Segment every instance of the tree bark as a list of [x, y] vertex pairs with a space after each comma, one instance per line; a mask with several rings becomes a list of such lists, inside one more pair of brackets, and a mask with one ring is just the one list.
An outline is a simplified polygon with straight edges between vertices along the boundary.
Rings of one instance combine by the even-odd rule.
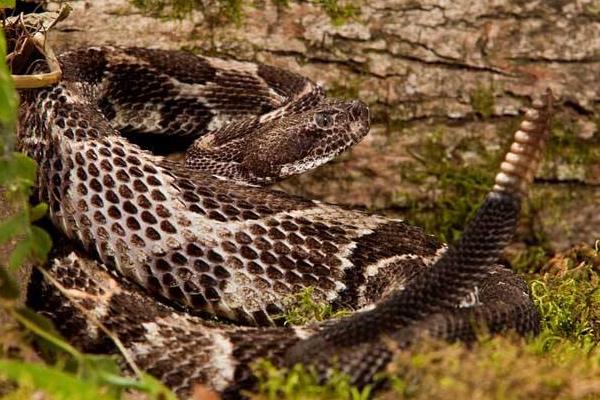
[[85, 45], [118, 44], [189, 50], [200, 53], [268, 63], [294, 70], [322, 84], [334, 95], [361, 99], [370, 105], [373, 123], [372, 134], [351, 153], [334, 164], [282, 185], [286, 190], [332, 202], [353, 204], [398, 213], [416, 202], [432, 203], [441, 196], [436, 188], [441, 175], [422, 179], [442, 157], [449, 165], [488, 169], [490, 175], [495, 164], [489, 160], [500, 156], [518, 121], [519, 110], [530, 103], [533, 94], [550, 87], [559, 99], [548, 158], [538, 177], [539, 183], [533, 191], [533, 209], [540, 212], [542, 224], [533, 227], [544, 230], [558, 248], [580, 241], [591, 242], [600, 238], [600, 213], [596, 211], [600, 196], [600, 4], [597, 0], [553, 1], [399, 0], [359, 2], [355, 15], [333, 18], [313, 2], [290, 1], [285, 7], [266, 0], [244, 5], [241, 23], [232, 23], [209, 6], [181, 20], [154, 18], [143, 14], [125, 0], [74, 1], [74, 11], [51, 38], [58, 51]]

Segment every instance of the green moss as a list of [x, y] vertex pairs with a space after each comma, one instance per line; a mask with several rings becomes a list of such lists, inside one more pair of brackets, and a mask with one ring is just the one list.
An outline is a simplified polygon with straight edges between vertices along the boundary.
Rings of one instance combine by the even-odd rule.
[[262, 360], [255, 364], [254, 370], [259, 382], [257, 393], [250, 396], [255, 400], [303, 399], [344, 400], [366, 400], [371, 398], [371, 386], [359, 389], [351, 385], [349, 379], [346, 375], [334, 372], [329, 380], [324, 384], [319, 384], [313, 372], [308, 370], [301, 365], [297, 365], [289, 370], [280, 369], [275, 367], [270, 362]]
[[549, 259], [551, 251], [546, 244], [541, 244], [538, 243], [534, 244], [530, 244], [510, 258], [510, 264], [514, 270], [523, 273], [531, 273], [538, 272], [542, 265], [544, 265]]
[[407, 120], [397, 118], [397, 115], [393, 114], [385, 113], [381, 118], [385, 126], [387, 133], [393, 135], [397, 132], [400, 132], [410, 126]]
[[[130, 0], [131, 4], [148, 14], [165, 18], [184, 18], [189, 15], [192, 11], [197, 10], [204, 11], [209, 5], [200, 0]], [[242, 0], [214, 0], [212, 5], [216, 6], [217, 12], [216, 17], [221, 17], [225, 20], [236, 24], [240, 24], [243, 16], [242, 9]]]
[[354, 1], [332, 0], [312, 0], [313, 3], [319, 5], [331, 19], [332, 23], [335, 25], [341, 25], [358, 16], [360, 12], [360, 8]]
[[277, 6], [284, 7], [288, 7], [289, 5], [289, 0], [271, 0], [273, 4], [275, 4]]
[[481, 200], [490, 187], [491, 179], [487, 173], [465, 168], [440, 169], [436, 176], [439, 190], [443, 193], [435, 202], [435, 206], [429, 205], [420, 200], [409, 199], [409, 218], [429, 232], [437, 232], [441, 239], [448, 242], [452, 242], [458, 239], [466, 221], [471, 218], [479, 207]]
[[[458, 238], [467, 220], [474, 215], [481, 201], [493, 183], [494, 172], [498, 166], [500, 152], [490, 155], [474, 141], [467, 138], [460, 141], [451, 155], [442, 141], [445, 132], [443, 128], [438, 128], [421, 144], [410, 150], [418, 164], [414, 167], [403, 168], [401, 172], [403, 179], [420, 186], [431, 201], [415, 198], [404, 199], [407, 210], [406, 217], [414, 223], [425, 228], [429, 232], [435, 234], [445, 241], [453, 241]], [[458, 153], [470, 151], [483, 155], [482, 160], [476, 165], [465, 166], [463, 161]]]
[[[391, 379], [393, 392], [382, 398], [420, 399], [470, 398], [475, 399], [543, 399], [600, 398], [600, 386], [594, 383], [600, 375], [600, 255], [597, 249], [581, 246], [554, 257], [543, 267], [543, 274], [530, 282], [532, 296], [541, 316], [541, 332], [539, 336], [523, 339], [507, 335], [491, 338], [484, 337], [473, 347], [440, 342], [418, 344], [412, 351], [398, 354]], [[583, 386], [590, 388], [586, 395], [578, 390]]]
[[[600, 254], [597, 249], [593, 249], [588, 246], [580, 246], [552, 258], [544, 268], [545, 275], [531, 282], [532, 297], [539, 309], [545, 331], [555, 338], [566, 339], [584, 346], [600, 341]], [[545, 341], [545, 350], [550, 350], [551, 346]]]
[[234, 22], [236, 25], [240, 25], [243, 17], [242, 6], [242, 0], [220, 0], [219, 3], [222, 9], [222, 11], [227, 20]]
[[152, 15], [161, 16], [167, 16], [181, 18], [192, 12], [195, 8], [200, 6], [200, 2], [197, 0], [130, 0], [131, 4], [140, 9], [144, 12]]
[[584, 5], [584, 8], [585, 12], [590, 14], [594, 16], [600, 16], [600, 3], [596, 2], [591, 2], [589, 3]]
[[600, 105], [596, 105], [592, 119], [596, 127], [595, 132], [596, 130], [596, 135], [600, 135]]
[[493, 115], [495, 102], [494, 99], [494, 92], [492, 86], [478, 86], [475, 90], [470, 97], [470, 102], [472, 107], [474, 111], [483, 117], [488, 118]]
[[[203, 11], [212, 6], [216, 6], [217, 10], [217, 17], [221, 17], [225, 20], [239, 25], [244, 17], [242, 8], [244, 4], [242, 0], [214, 0], [211, 2], [204, 2], [200, 0], [130, 0], [131, 4], [148, 14], [165, 18], [184, 18], [195, 10]], [[345, 0], [311, 0], [312, 3], [318, 5], [330, 18], [334, 25], [341, 25], [358, 16], [360, 12], [360, 7], [355, 1]], [[289, 6], [289, 0], [271, 0], [274, 5], [281, 7], [285, 7]]]
[[[548, 225], [555, 226], [560, 223], [560, 219], [564, 211], [564, 207], [570, 203], [565, 197], [564, 191], [559, 191], [552, 188], [541, 188], [533, 187], [527, 198], [523, 200], [519, 226], [513, 241], [526, 245], [515, 252], [507, 255], [514, 270], [523, 273], [539, 273], [541, 269], [549, 260], [553, 254], [551, 242], [546, 231]], [[541, 212], [545, 213], [543, 225], [541, 225]]]
[[[551, 130], [551, 136], [548, 145], [546, 159], [550, 161], [548, 165], [552, 166], [568, 164], [573, 165], [589, 165], [600, 162], [600, 135], [596, 134], [593, 138], [589, 139], [581, 138], [579, 134], [579, 128], [577, 124], [577, 117], [566, 113], [559, 113], [553, 119]], [[600, 113], [597, 113], [595, 117], [596, 125], [599, 126], [600, 122]]]
[[351, 79], [340, 81], [335, 81], [329, 84], [327, 91], [327, 95], [331, 97], [336, 98], [347, 100], [354, 100], [359, 98], [359, 89], [361, 80], [358, 78], [349, 78]]
[[[520, 340], [498, 337], [484, 340], [469, 349], [459, 344], [435, 343], [426, 343], [419, 346], [412, 351], [400, 354], [395, 363], [396, 373], [391, 379], [392, 389], [388, 394], [381, 396], [382, 399], [411, 399], [415, 400], [444, 399], [452, 398], [481, 400], [496, 399], [518, 399], [535, 400], [580, 398], [576, 394], [580, 385], [589, 385], [596, 380], [600, 370], [598, 366], [599, 354], [597, 350], [589, 352], [565, 342], [553, 348], [564, 357], [560, 360], [536, 353], [534, 345]], [[588, 398], [599, 394], [598, 388], [591, 385]]]
[[308, 287], [297, 294], [291, 296], [288, 302], [286, 313], [283, 316], [285, 324], [294, 325], [305, 325], [312, 322], [341, 317], [349, 312], [342, 310], [334, 310], [331, 304], [325, 301], [319, 301], [315, 299], [315, 291], [313, 287]]
[[[479, 342], [471, 346], [454, 343], [422, 341], [408, 351], [397, 352], [394, 363], [379, 377], [389, 379], [389, 389], [378, 394], [378, 399], [411, 399], [415, 400], [455, 398], [486, 399], [524, 399], [529, 400], [581, 398], [592, 399], [600, 397], [600, 388], [597, 384], [600, 370], [600, 264], [599, 242], [595, 248], [581, 246], [555, 256], [544, 265], [541, 275], [537, 275], [530, 283], [533, 298], [541, 317], [541, 332], [539, 336], [524, 338], [508, 334], [494, 337], [482, 336]], [[254, 367], [260, 382], [257, 394], [252, 394], [252, 399], [362, 399], [369, 395], [371, 388], [360, 390], [350, 385], [344, 375], [334, 374], [332, 380], [322, 385], [317, 385], [313, 374], [299, 366], [287, 371], [278, 369], [264, 360]]]
[[[467, 220], [473, 216], [481, 201], [492, 186], [495, 174], [515, 131], [520, 123], [520, 118], [503, 120], [497, 129], [497, 136], [503, 138], [494, 151], [486, 148], [481, 140], [473, 140], [472, 136], [456, 137], [455, 131], [450, 132], [444, 127], [439, 127], [418, 143], [408, 148], [415, 161], [404, 162], [399, 172], [403, 180], [419, 188], [419, 193], [407, 195], [400, 191], [386, 204], [386, 208], [403, 210], [402, 215], [412, 222], [423, 227], [429, 232], [449, 242], [457, 239]], [[534, 186], [523, 206], [517, 241], [527, 244], [525, 252], [512, 259], [518, 271], [531, 271], [535, 262], [538, 269], [545, 259], [544, 254], [551, 254], [550, 240], [545, 232], [560, 230], [564, 237], [577, 236], [564, 216], [571, 204], [583, 195], [578, 191], [546, 186]], [[555, 137], [551, 138], [544, 163], [545, 169], [539, 176], [557, 176], [555, 171], [547, 171], [559, 165], [573, 165], [591, 171], [584, 167], [600, 162], [600, 138], [582, 139], [576, 136], [569, 119], [560, 119], [553, 127]]]

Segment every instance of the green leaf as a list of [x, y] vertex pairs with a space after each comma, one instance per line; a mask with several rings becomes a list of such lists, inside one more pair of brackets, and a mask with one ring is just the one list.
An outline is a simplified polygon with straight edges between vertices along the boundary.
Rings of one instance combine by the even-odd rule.
[[11, 156], [0, 161], [0, 185], [5, 186], [11, 191], [15, 191], [23, 193], [28, 193], [28, 190], [35, 184], [37, 167], [35, 161], [21, 153], [15, 152]]
[[109, 395], [105, 388], [87, 381], [83, 380], [72, 374], [64, 372], [58, 369], [38, 364], [12, 360], [0, 359], [0, 374], [16, 382], [27, 382], [50, 395], [53, 399], [62, 400], [70, 400], [74, 399], [87, 400], [94, 400], [113, 399], [114, 397]]
[[157, 379], [150, 375], [146, 374], [142, 374], [139, 386], [137, 386], [137, 390], [143, 391], [149, 394], [153, 397], [157, 399], [166, 400], [177, 400], [177, 398], [173, 392], [169, 389], [161, 382]]
[[4, 221], [0, 222], [0, 244], [4, 243], [17, 235], [22, 234], [27, 228], [28, 224], [25, 213], [22, 211], [14, 215]]
[[39, 353], [47, 360], [51, 359], [60, 364], [63, 370], [70, 372], [78, 371], [80, 364], [79, 357], [84, 356], [78, 353], [74, 356], [72, 353], [73, 348], [64, 340], [48, 318], [41, 315], [26, 307], [16, 307], [12, 309], [13, 319], [17, 321], [36, 336], [36, 342]]
[[[10, 159], [5, 156], [0, 159], [0, 186], [6, 187], [10, 183], [12, 179], [12, 175], [10, 169]], [[0, 139], [5, 140], [1, 135], [3, 133], [1, 129], [0, 130]], [[0, 122], [0, 128], [2, 127]], [[4, 143], [0, 143], [0, 147], [1, 145]]]
[[17, 299], [20, 295], [19, 286], [17, 282], [14, 277], [10, 274], [6, 268], [0, 266], [0, 298], [11, 300]]
[[84, 356], [80, 352], [65, 341], [60, 336], [49, 321], [45, 318], [35, 313], [27, 308], [20, 308], [15, 310], [15, 319], [33, 333], [35, 334], [64, 352], [72, 356], [80, 362]]
[[107, 373], [102, 376], [103, 381], [108, 384], [124, 389], [134, 389], [141, 390], [145, 387], [142, 382], [134, 378], [127, 377], [116, 374], [111, 374]]
[[37, 226], [32, 226], [31, 231], [32, 249], [33, 255], [36, 260], [41, 263], [45, 262], [48, 254], [51, 249], [52, 245], [52, 241], [50, 235], [46, 231], [41, 228]]
[[10, 255], [8, 264], [10, 269], [15, 269], [23, 265], [27, 258], [31, 255], [32, 251], [32, 242], [31, 237], [27, 237], [17, 243]]
[[12, 159], [11, 171], [14, 175], [12, 176], [16, 177], [26, 185], [33, 186], [36, 180], [37, 168], [35, 161], [30, 158], [26, 155], [22, 153], [18, 152], [14, 152]]
[[79, 376], [88, 381], [107, 386], [112, 394], [116, 398], [120, 398], [120, 394], [124, 389], [125, 387], [121, 385], [116, 385], [113, 383], [119, 379], [120, 370], [116, 356], [83, 354], [78, 369]]
[[[6, 56], [6, 43], [4, 37], [4, 32], [0, 29], [0, 124], [0, 128], [12, 130], [16, 118], [16, 114], [18, 99], [10, 73], [5, 62]], [[14, 0], [0, 0], [0, 7], [14, 7]]]
[[105, 376], [119, 375], [120, 369], [117, 363], [117, 359], [112, 356], [87, 354], [82, 356], [80, 369], [80, 373], [87, 379], [98, 381], [103, 380]]
[[33, 222], [37, 221], [46, 215], [48, 209], [48, 205], [45, 203], [40, 203], [30, 208], [30, 221]]
[[34, 325], [40, 329], [54, 336], [57, 340], [62, 340], [59, 333], [58, 333], [50, 320], [43, 316], [26, 307], [19, 307], [15, 309], [15, 311], [19, 317], [28, 321], [29, 321], [29, 324]]
[[86, 379], [101, 384], [110, 386], [115, 394], [115, 395], [124, 390], [132, 389], [150, 394], [152, 398], [168, 400], [177, 400], [176, 396], [158, 380], [150, 375], [144, 374], [138, 379], [121, 376], [121, 372], [115, 356], [95, 355], [83, 355], [81, 371], [82, 376]]
[[11, 269], [15, 269], [21, 266], [28, 259], [41, 263], [45, 262], [52, 245], [51, 239], [48, 233], [35, 225], [30, 227], [29, 235], [19, 241], [11, 253], [8, 264]]
[[15, 6], [15, 0], [0, 0], [0, 8], [14, 8]]

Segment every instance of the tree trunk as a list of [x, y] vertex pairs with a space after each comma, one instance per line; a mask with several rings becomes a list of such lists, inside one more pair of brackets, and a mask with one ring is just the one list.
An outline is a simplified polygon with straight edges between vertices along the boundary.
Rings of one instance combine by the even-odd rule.
[[370, 105], [373, 123], [371, 135], [346, 156], [331, 165], [283, 184], [285, 190], [328, 201], [360, 205], [419, 219], [418, 212], [443, 212], [432, 204], [447, 208], [459, 207], [461, 200], [476, 204], [516, 126], [520, 108], [530, 103], [533, 94], [549, 87], [559, 99], [548, 156], [531, 196], [529, 225], [539, 238], [546, 235], [557, 248], [581, 241], [592, 242], [600, 237], [600, 187], [600, 4], [597, 0], [553, 1], [395, 0], [321, 6], [313, 2], [290, 1], [285, 7], [272, 0], [257, 1], [243, 7], [239, 23], [229, 21], [222, 9], [208, 6], [180, 20], [155, 18], [143, 14], [125, 0], [75, 1], [73, 14], [53, 34], [52, 43], [58, 51], [85, 45], [117, 44], [191, 50], [200, 53], [268, 63], [294, 70], [324, 85], [332, 95], [361, 99]]

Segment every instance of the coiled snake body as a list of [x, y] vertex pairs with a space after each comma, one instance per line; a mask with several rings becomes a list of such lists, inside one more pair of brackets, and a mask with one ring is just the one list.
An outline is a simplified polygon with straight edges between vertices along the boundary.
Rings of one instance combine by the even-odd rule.
[[[390, 340], [402, 348], [424, 334], [450, 340], [475, 338], [474, 320], [486, 324], [491, 332], [512, 328], [521, 333], [537, 331], [538, 319], [524, 282], [497, 261], [514, 228], [521, 197], [535, 169], [547, 131], [550, 103], [528, 112], [492, 190], [459, 243], [449, 248], [406, 222], [295, 197], [260, 186], [320, 166], [361, 139], [369, 130], [368, 110], [360, 101], [345, 102], [326, 98], [319, 87], [296, 74], [270, 66], [199, 57], [179, 52], [105, 47], [85, 49], [61, 55], [64, 78], [56, 87], [23, 92], [18, 145], [39, 163], [38, 197], [49, 204], [51, 220], [65, 238], [48, 267], [46, 278], [35, 279], [30, 288], [30, 304], [49, 315], [72, 343], [89, 352], [113, 352], [113, 344], [98, 327], [98, 321], [115, 334], [138, 364], [184, 396], [197, 384], [205, 384], [232, 398], [254, 383], [250, 363], [264, 357], [281, 366], [302, 362], [313, 366], [324, 380], [333, 362], [358, 385], [366, 384], [392, 359]], [[303, 327], [277, 327], [290, 295], [311, 286], [317, 301], [359, 311], [346, 318]], [[189, 146], [184, 163], [173, 162], [158, 154], [173, 145]], [[205, 320], [212, 315], [239, 325]]]

